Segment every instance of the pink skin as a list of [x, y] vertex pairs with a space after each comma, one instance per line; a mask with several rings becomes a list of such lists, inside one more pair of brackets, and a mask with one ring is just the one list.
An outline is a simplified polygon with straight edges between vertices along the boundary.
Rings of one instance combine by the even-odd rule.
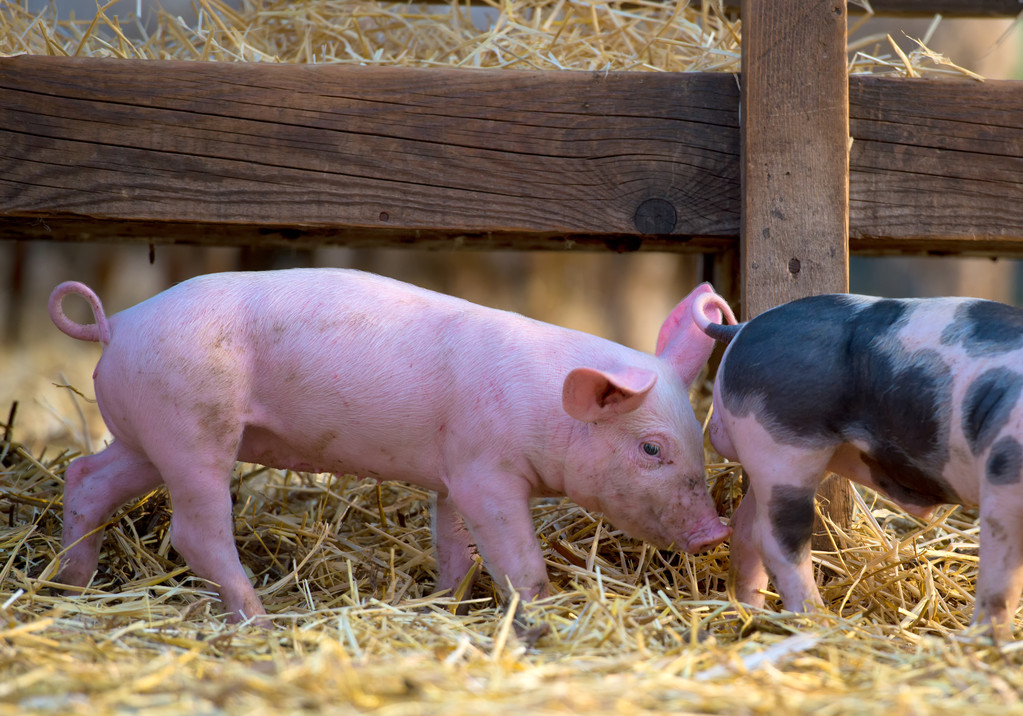
[[[603, 511], [617, 527], [656, 544], [700, 552], [726, 539], [731, 530], [720, 522], [706, 487], [700, 429], [688, 401], [688, 390], [714, 345], [692, 322], [692, 300], [713, 290], [701, 285], [671, 313], [660, 333], [656, 357], [598, 338], [356, 271], [326, 269], [209, 275], [188, 281], [107, 319], [96, 296], [82, 284], [64, 283], [51, 295], [50, 312], [56, 325], [71, 336], [105, 343], [95, 375], [97, 401], [115, 441], [100, 454], [81, 458], [69, 468], [65, 499], [65, 552], [60, 577], [66, 584], [85, 585], [96, 569], [103, 521], [121, 504], [165, 482], [174, 505], [172, 542], [198, 576], [217, 585], [228, 617], [236, 620], [266, 613], [240, 565], [233, 539], [229, 482], [235, 459], [303, 471], [347, 473], [411, 482], [436, 492], [434, 523], [440, 589], [454, 590], [472, 566], [475, 546], [499, 587], [510, 582], [525, 600], [548, 594], [548, 579], [528, 508], [532, 497], [564, 494], [585, 507]], [[87, 297], [98, 323], [84, 326], [65, 318], [60, 302], [68, 292]]]
[[[724, 406], [718, 382], [714, 388], [714, 411], [708, 429], [712, 444], [725, 459], [740, 461], [750, 477], [750, 490], [732, 518], [730, 582], [739, 601], [758, 608], [763, 607], [770, 574], [787, 610], [802, 611], [820, 608], [822, 601], [813, 577], [809, 550], [793, 561], [784, 551], [771, 524], [772, 497], [776, 488], [815, 490], [829, 471], [884, 493], [864, 459], [866, 446], [852, 441], [815, 450], [777, 443], [755, 410], [741, 418], [730, 413]], [[960, 346], [942, 343], [942, 332], [952, 322], [957, 303], [952, 299], [927, 303], [898, 334], [899, 344], [909, 350], [930, 350], [940, 355], [952, 372], [949, 458], [941, 476], [966, 506], [980, 506], [981, 532], [980, 563], [973, 623], [986, 624], [998, 638], [1010, 637], [1012, 618], [1023, 590], [1023, 492], [1018, 484], [994, 484], [984, 475], [991, 448], [974, 455], [962, 431], [966, 393], [978, 375], [993, 367], [1017, 369], [1023, 359], [1023, 349], [995, 353], [991, 356], [970, 356]], [[724, 301], [716, 295], [699, 296], [693, 307], [695, 324], [702, 330], [712, 321], [703, 311], [724, 308]], [[1023, 405], [1015, 404], [998, 436], [1023, 436]], [[925, 521], [936, 508], [899, 501], [901, 508]]]

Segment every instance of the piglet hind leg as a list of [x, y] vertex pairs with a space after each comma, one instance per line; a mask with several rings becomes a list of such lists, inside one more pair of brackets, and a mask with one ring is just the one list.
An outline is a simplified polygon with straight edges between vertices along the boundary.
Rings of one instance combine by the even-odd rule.
[[814, 579], [810, 548], [815, 512], [814, 497], [833, 450], [808, 450], [777, 447], [769, 453], [761, 452], [752, 456], [739, 456], [750, 475], [751, 491], [755, 498], [755, 512], [748, 532], [788, 610], [798, 612], [814, 610], [823, 604]]
[[230, 479], [234, 463], [233, 452], [227, 452], [231, 457], [225, 460], [202, 459], [190, 454], [179, 454], [156, 461], [165, 477], [169, 489], [173, 510], [171, 525], [171, 542], [197, 576], [216, 585], [229, 621], [237, 622], [247, 618], [258, 617], [266, 613], [241, 564], [234, 538]]
[[160, 473], [146, 457], [132, 451], [116, 439], [106, 448], [97, 454], [80, 457], [72, 462], [66, 470], [63, 504], [63, 526], [62, 543], [64, 547], [56, 580], [62, 583], [80, 587], [88, 584], [96, 570], [103, 537], [103, 526], [116, 509], [158, 487], [162, 481]]
[[768, 574], [759, 549], [754, 541], [754, 523], [756, 515], [756, 497], [750, 490], [743, 498], [732, 519], [733, 534], [730, 541], [728, 586], [737, 601], [755, 608], [763, 608], [765, 604], [764, 592], [768, 587]]

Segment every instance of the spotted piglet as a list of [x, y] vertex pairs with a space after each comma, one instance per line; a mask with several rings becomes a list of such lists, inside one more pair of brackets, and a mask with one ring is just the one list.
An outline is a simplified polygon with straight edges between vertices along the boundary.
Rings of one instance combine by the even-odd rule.
[[784, 304], [739, 325], [712, 324], [703, 309], [720, 309], [735, 323], [722, 299], [709, 293], [694, 306], [697, 324], [711, 337], [728, 344], [714, 387], [714, 412], [709, 428], [712, 444], [726, 458], [740, 461], [749, 475], [750, 491], [734, 515], [731, 560], [737, 598], [753, 606], [762, 606], [769, 573], [789, 610], [801, 611], [822, 604], [811, 570], [810, 548], [815, 492], [827, 470], [884, 493], [911, 514], [925, 520], [942, 502], [980, 507], [982, 543], [974, 622], [988, 622], [999, 636], [1008, 634], [1023, 586], [1023, 404], [1023, 311], [1000, 303], [966, 298], [893, 300], [851, 295], [821, 295]]

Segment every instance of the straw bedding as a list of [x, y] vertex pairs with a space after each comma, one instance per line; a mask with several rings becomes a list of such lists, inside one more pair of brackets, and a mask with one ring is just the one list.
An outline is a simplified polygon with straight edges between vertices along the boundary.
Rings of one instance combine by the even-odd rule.
[[[43, 436], [15, 416], [0, 448], [0, 714], [455, 713], [794, 713], [988, 714], [1017, 712], [1021, 707], [1023, 646], [995, 643], [969, 630], [979, 550], [975, 514], [948, 508], [929, 524], [921, 524], [867, 491], [859, 493], [851, 531], [835, 531], [835, 549], [813, 554], [828, 613], [805, 617], [769, 610], [750, 613], [727, 600], [727, 545], [696, 557], [651, 549], [566, 500], [543, 500], [533, 513], [552, 581], [553, 597], [524, 607], [531, 622], [548, 630], [535, 644], [522, 641], [485, 575], [467, 617], [454, 615], [449, 597], [433, 594], [434, 570], [426, 495], [417, 488], [344, 476], [302, 475], [239, 465], [234, 480], [237, 544], [277, 628], [226, 625], [209, 590], [195, 580], [171, 547], [168, 532], [170, 506], [162, 490], [123, 510], [109, 523], [98, 575], [85, 595], [66, 598], [51, 588], [60, 549], [62, 479], [67, 463], [96, 431], [96, 409], [65, 389], [46, 386], [47, 401], [62, 392], [79, 407], [59, 408], [61, 428]], [[148, 31], [113, 19], [57, 25], [50, 15], [31, 16], [13, 3], [0, 3], [0, 51], [232, 60], [349, 61], [396, 64], [680, 70], [738, 68], [739, 23], [716, 11], [653, 3], [504, 2], [493, 27], [481, 29], [463, 5], [419, 6], [315, 1], [245, 5], [238, 11], [204, 0], [197, 25], [188, 28], [166, 14]], [[707, 448], [708, 479], [722, 515], [731, 514], [741, 495], [739, 466], [723, 462]], [[905, 73], [925, 71], [926, 55], [887, 58], [874, 49], [851, 63]], [[708, 410], [709, 383], [703, 382], [692, 395], [701, 420]]]
[[[51, 11], [33, 14], [11, 0], [0, 0], [0, 55], [33, 54], [191, 60], [344, 63], [398, 66], [424, 66], [621, 71], [739, 71], [741, 23], [711, 1], [691, 7], [685, 0], [633, 0], [629, 3], [588, 0], [453, 0], [421, 3], [366, 0], [239, 0], [237, 8], [218, 0], [194, 0], [198, 15], [193, 23], [159, 9], [154, 22], [144, 24], [133, 16], [125, 21], [113, 13], [129, 3], [112, 0], [100, 4], [96, 19], [56, 21]], [[907, 53], [886, 35], [866, 35], [850, 44], [850, 72], [890, 72], [906, 76], [953, 74], [977, 77], [926, 46], [926, 38], [913, 39], [914, 50]], [[867, 0], [852, 3], [869, 7]]]
[[[121, 511], [110, 523], [94, 587], [84, 597], [63, 597], [50, 588], [59, 546], [61, 477], [74, 450], [57, 448], [34, 455], [9, 435], [0, 447], [0, 670], [0, 713], [257, 713], [366, 712], [392, 714], [496, 712], [505, 713], [877, 713], [1006, 713], [1021, 706], [1020, 644], [994, 644], [968, 629], [978, 563], [975, 515], [949, 509], [925, 526], [867, 492], [858, 502], [853, 528], [836, 534], [837, 550], [814, 553], [828, 614], [805, 617], [769, 610], [750, 614], [727, 600], [727, 546], [697, 557], [650, 549], [567, 500], [543, 500], [533, 509], [552, 581], [554, 596], [525, 607], [529, 620], [549, 631], [532, 645], [522, 642], [484, 575], [468, 616], [455, 616], [447, 596], [432, 594], [435, 575], [426, 494], [410, 486], [326, 475], [299, 475], [240, 464], [235, 477], [237, 543], [277, 629], [225, 625], [209, 590], [196, 582], [168, 542], [169, 504], [162, 490]], [[739, 471], [707, 451], [711, 489], [722, 513], [730, 514], [739, 498]], [[700, 416], [708, 409], [709, 383], [693, 394]]]

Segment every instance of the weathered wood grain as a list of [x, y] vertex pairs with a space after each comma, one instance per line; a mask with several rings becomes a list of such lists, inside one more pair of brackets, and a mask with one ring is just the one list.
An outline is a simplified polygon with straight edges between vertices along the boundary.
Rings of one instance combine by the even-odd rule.
[[[839, 0], [787, 0], [783, 2], [744, 0], [742, 7], [743, 18], [741, 120], [742, 203], [740, 255], [742, 266], [742, 314], [749, 319], [781, 303], [816, 294], [848, 291], [849, 163], [849, 89], [845, 62], [846, 24], [845, 4]], [[852, 498], [849, 481], [831, 476], [818, 489], [819, 510], [843, 529], [851, 524]], [[827, 530], [818, 522], [814, 531], [814, 549], [832, 549]]]
[[[948, 17], [1013, 17], [1023, 11], [1023, 7], [1018, 0], [871, 0], [870, 5], [876, 15], [895, 15], [928, 16], [939, 14]], [[855, 4], [849, 3], [849, 11], [861, 10]]]
[[1018, 254], [1023, 230], [1023, 82], [930, 81], [856, 77], [850, 84], [851, 175], [850, 179], [851, 241], [853, 248], [864, 251], [914, 250]]
[[[809, 295], [848, 290], [848, 86], [845, 64], [845, 5], [839, 1], [801, 0], [773, 3], [751, 0], [743, 5], [744, 23], [742, 98], [742, 210], [743, 314], [750, 318], [775, 305]], [[802, 70], [792, 74], [792, 66]]]
[[[1013, 17], [1019, 14], [1023, 9], [1018, 0], [871, 0], [870, 5], [875, 15], [882, 16], [912, 16], [923, 17], [941, 14], [946, 17]], [[742, 0], [724, 0], [724, 7], [735, 10], [740, 8]], [[864, 9], [851, 1], [847, 6], [850, 13], [863, 13]]]
[[[0, 60], [0, 238], [311, 246], [325, 243], [446, 247], [713, 250], [736, 243], [739, 229], [739, 96], [737, 78], [727, 74], [677, 75], [647, 73], [495, 72], [183, 63], [17, 57]], [[915, 80], [854, 77], [849, 80], [852, 137], [850, 231], [853, 252], [962, 251], [979, 254], [1023, 255], [1023, 83]], [[663, 234], [664, 208], [662, 199], [676, 212], [675, 227]], [[647, 229], [660, 233], [640, 235], [636, 215]]]
[[343, 229], [342, 242], [375, 233], [389, 241], [458, 235], [471, 244], [481, 235], [529, 236], [541, 243], [559, 237], [631, 237], [628, 248], [637, 248], [645, 234], [680, 241], [696, 236], [737, 233], [737, 86], [706, 75], [556, 73], [250, 64], [166, 63], [14, 57], [0, 61], [0, 143], [7, 148], [0, 164], [0, 231], [26, 231], [25, 219], [169, 222], [230, 227], [288, 227], [324, 238], [331, 229]]

